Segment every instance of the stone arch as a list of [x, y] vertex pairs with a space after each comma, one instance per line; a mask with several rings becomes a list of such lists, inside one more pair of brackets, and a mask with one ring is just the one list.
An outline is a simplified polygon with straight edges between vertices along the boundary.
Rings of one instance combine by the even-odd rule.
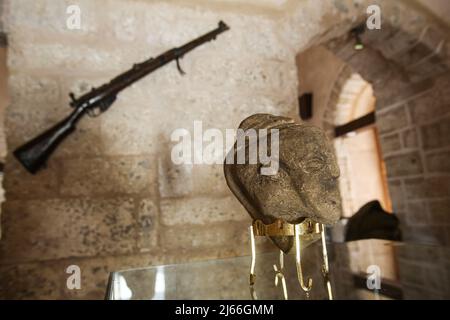
[[[370, 33], [371, 38], [377, 38], [379, 32], [387, 36], [386, 30], [400, 30], [409, 35], [409, 39], [414, 41], [418, 39], [425, 45], [431, 48], [435, 46], [436, 42], [447, 36], [449, 25], [445, 22], [440, 20], [427, 9], [415, 1], [405, 0], [394, 1], [384, 0], [362, 0], [358, 1], [344, 0], [324, 1], [318, 7], [315, 3], [291, 2], [290, 7], [286, 9], [287, 15], [283, 20], [282, 25], [279, 30], [280, 36], [286, 44], [291, 47], [293, 52], [302, 52], [312, 47], [347, 37], [348, 31], [366, 21], [366, 8], [372, 5], [380, 6], [382, 20], [381, 29]], [[429, 30], [428, 37], [423, 36], [424, 30]], [[442, 53], [448, 50], [448, 44], [442, 48]]]
[[[387, 183], [382, 164], [376, 165], [381, 157], [379, 149], [379, 141], [377, 141], [377, 133], [372, 129], [354, 139], [342, 137], [335, 140], [335, 127], [349, 122], [373, 110], [375, 102], [372, 85], [347, 65], [344, 65], [338, 75], [330, 93], [326, 104], [322, 124], [323, 128], [327, 128], [327, 134], [333, 143], [337, 159], [341, 172], [339, 183], [342, 200], [342, 215], [347, 218], [353, 215], [363, 204], [376, 198], [380, 201], [383, 207], [388, 211], [392, 210], [387, 189]], [[362, 192], [358, 189], [370, 180], [373, 185], [370, 192]], [[370, 170], [364, 178], [356, 178], [354, 174], [357, 170]], [[364, 159], [365, 164], [358, 160]]]
[[330, 138], [334, 136], [334, 128], [336, 124], [337, 113], [337, 105], [338, 105], [341, 93], [344, 89], [345, 84], [351, 77], [353, 73], [351, 68], [347, 65], [344, 65], [338, 75], [335, 81], [333, 88], [329, 94], [324, 113], [322, 121], [322, 127], [326, 130], [327, 134]]

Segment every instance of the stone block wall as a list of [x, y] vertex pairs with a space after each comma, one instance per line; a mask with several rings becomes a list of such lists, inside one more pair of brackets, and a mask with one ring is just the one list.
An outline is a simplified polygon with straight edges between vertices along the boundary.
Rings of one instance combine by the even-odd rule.
[[[170, 158], [172, 145], [170, 135], [175, 129], [184, 128], [192, 133], [194, 120], [203, 121], [203, 128], [234, 129], [247, 116], [259, 112], [287, 114], [296, 106], [296, 77], [295, 62], [286, 47], [281, 44], [272, 20], [260, 14], [242, 15], [236, 12], [156, 2], [132, 1], [76, 1], [81, 10], [81, 30], [68, 30], [66, 25], [68, 1], [6, 1], [8, 30], [10, 42], [8, 66], [10, 71], [9, 86], [11, 101], [6, 120], [8, 147], [12, 150], [70, 113], [68, 93], [72, 91], [78, 95], [142, 61], [188, 41], [217, 27], [218, 20], [224, 20], [232, 29], [185, 56], [180, 62], [187, 74], [181, 77], [174, 63], [158, 70], [119, 95], [115, 104], [99, 118], [83, 118], [74, 134], [58, 148], [45, 169], [35, 175], [29, 175], [9, 153], [6, 163], [4, 184], [8, 201], [3, 206], [3, 238], [0, 244], [0, 273], [5, 280], [0, 285], [0, 296], [27, 298], [103, 298], [109, 271], [135, 267], [243, 255], [249, 253], [247, 226], [250, 222], [248, 215], [226, 186], [221, 165], [174, 165]], [[66, 268], [72, 264], [81, 266], [83, 289], [71, 291], [65, 287]], [[260, 250], [271, 248], [262, 240]]]
[[[4, 126], [4, 115], [6, 107], [9, 103], [7, 89], [7, 80], [8, 76], [6, 63], [7, 43], [7, 37], [4, 28], [3, 18], [4, 16], [3, 1], [0, 1], [0, 161], [1, 165], [0, 172], [0, 203], [4, 201], [3, 176], [3, 165], [5, 160], [6, 152], [6, 142]], [[1, 238], [1, 218], [0, 220], [0, 240]], [[0, 210], [0, 219], [1, 217], [1, 208]]]
[[[405, 244], [399, 245], [390, 241], [372, 239], [335, 245], [330, 253], [335, 257], [331, 274], [336, 291], [336, 298], [341, 299], [375, 299], [375, 295], [367, 290], [355, 290], [354, 274], [365, 275], [369, 266], [379, 266], [381, 274], [381, 287], [383, 292], [383, 285], [389, 282], [399, 288], [404, 299], [409, 300], [448, 300], [450, 293], [448, 285], [450, 273], [449, 265], [450, 251], [448, 247], [441, 247], [413, 244]], [[381, 299], [387, 298], [381, 295]]]
[[381, 141], [386, 163], [392, 201], [395, 211], [398, 212], [403, 224], [404, 235], [407, 240], [414, 240], [450, 245], [450, 180], [448, 164], [450, 160], [448, 150], [450, 143], [447, 138], [450, 132], [450, 102], [449, 87], [450, 75], [446, 74], [438, 78], [432, 88], [412, 99], [391, 108], [382, 109], [379, 114], [380, 123], [384, 123], [380, 132]]
[[448, 284], [450, 283], [450, 252], [447, 247], [435, 248], [437, 247], [412, 245], [397, 248], [397, 259], [400, 272], [399, 276], [402, 283], [405, 299], [423, 299], [446, 300], [450, 297], [450, 292]]

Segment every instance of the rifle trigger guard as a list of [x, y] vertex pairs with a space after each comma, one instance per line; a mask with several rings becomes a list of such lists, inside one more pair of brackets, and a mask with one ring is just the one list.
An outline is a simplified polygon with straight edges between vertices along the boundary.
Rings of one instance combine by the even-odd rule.
[[176, 60], [177, 68], [179, 72], [181, 75], [185, 75], [186, 73], [181, 67], [179, 61], [180, 58], [177, 58]]

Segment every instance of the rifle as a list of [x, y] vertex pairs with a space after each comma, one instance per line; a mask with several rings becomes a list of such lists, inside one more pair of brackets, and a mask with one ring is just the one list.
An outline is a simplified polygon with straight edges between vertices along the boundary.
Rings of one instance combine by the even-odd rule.
[[76, 124], [86, 113], [93, 118], [106, 111], [115, 101], [118, 93], [150, 73], [174, 60], [176, 61], [178, 71], [183, 75], [185, 73], [180, 66], [179, 61], [186, 53], [203, 44], [213, 40], [221, 33], [230, 29], [224, 22], [220, 21], [217, 28], [191, 41], [180, 47], [169, 50], [155, 58], [151, 58], [141, 63], [134, 64], [132, 68], [116, 77], [108, 83], [103, 85], [98, 88], [94, 88], [89, 92], [77, 98], [71, 92], [69, 95], [71, 100], [70, 105], [74, 110], [69, 116], [33, 139], [16, 149], [13, 153], [18, 160], [32, 175], [42, 168], [52, 153], [65, 138], [76, 129]]

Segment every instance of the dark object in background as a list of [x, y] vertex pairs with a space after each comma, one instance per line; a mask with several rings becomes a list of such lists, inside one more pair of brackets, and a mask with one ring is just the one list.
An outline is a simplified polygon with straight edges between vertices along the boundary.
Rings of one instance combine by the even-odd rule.
[[366, 239], [380, 239], [396, 241], [402, 241], [401, 232], [399, 226], [399, 221], [395, 214], [391, 214], [383, 210], [378, 200], [374, 200], [361, 207], [348, 221], [345, 240], [350, 241]]
[[362, 50], [364, 49], [364, 45], [361, 39], [361, 35], [365, 32], [365, 24], [360, 24], [360, 25], [354, 28], [350, 31], [350, 33], [354, 38], [355, 42], [354, 45], [354, 49], [358, 51]]
[[313, 114], [313, 94], [311, 93], [306, 93], [299, 97], [299, 113], [302, 120], [308, 120], [312, 118]]
[[339, 137], [366, 127], [375, 124], [376, 121], [376, 117], [375, 112], [371, 112], [361, 117], [342, 125], [338, 126], [335, 127], [335, 138]]
[[71, 92], [69, 95], [71, 99], [70, 106], [75, 109], [70, 115], [46, 131], [14, 151], [14, 155], [25, 168], [31, 173], [36, 173], [45, 163], [51, 154], [62, 141], [71, 133], [75, 130], [75, 125], [86, 113], [91, 116], [96, 116], [105, 111], [113, 104], [116, 99], [118, 93], [150, 73], [172, 61], [176, 61], [178, 70], [182, 75], [184, 73], [179, 64], [179, 59], [183, 57], [186, 53], [203, 44], [215, 39], [217, 35], [230, 29], [224, 22], [220, 21], [217, 28], [202, 36], [180, 47], [169, 50], [155, 58], [151, 58], [141, 63], [135, 65], [129, 70], [114, 78], [110, 82], [92, 90], [77, 99]]

